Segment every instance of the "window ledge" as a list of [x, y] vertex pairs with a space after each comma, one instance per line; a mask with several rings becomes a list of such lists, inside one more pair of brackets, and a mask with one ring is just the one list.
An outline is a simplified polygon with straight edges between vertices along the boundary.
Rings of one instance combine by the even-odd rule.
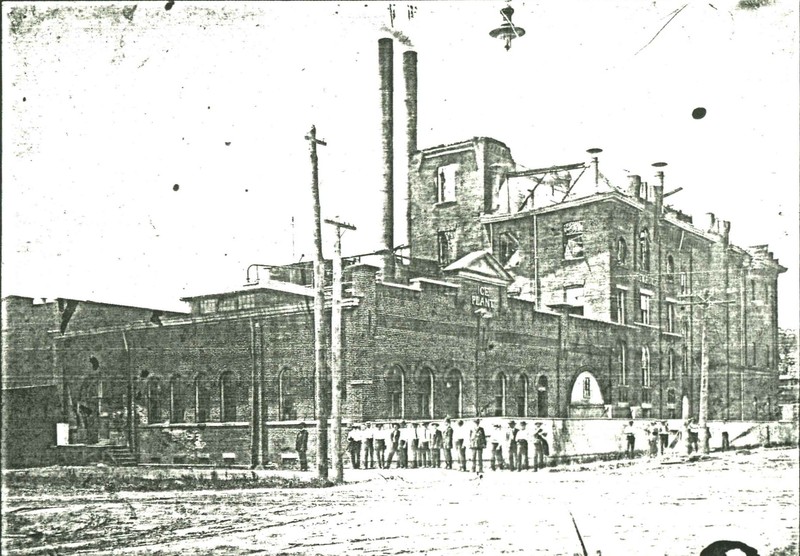
[[647, 324], [639, 322], [637, 322], [633, 323], [637, 326], [648, 328], [656, 330], [659, 328], [657, 325]]
[[437, 202], [434, 204], [434, 208], [444, 208], [458, 204], [456, 200], [449, 200], [447, 201], [443, 201]]
[[586, 259], [585, 255], [584, 257], [572, 258], [562, 258], [562, 263], [575, 263], [582, 262], [586, 260]]

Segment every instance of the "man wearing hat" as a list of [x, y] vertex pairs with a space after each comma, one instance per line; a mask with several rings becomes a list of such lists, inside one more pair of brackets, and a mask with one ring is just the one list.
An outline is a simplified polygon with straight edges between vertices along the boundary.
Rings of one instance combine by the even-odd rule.
[[362, 431], [363, 453], [363, 460], [364, 468], [374, 468], [375, 464], [374, 446], [375, 430], [370, 422], [366, 422]]
[[434, 422], [431, 425], [430, 453], [431, 467], [437, 468], [440, 467], [441, 461], [440, 456], [443, 445], [443, 438], [442, 431], [440, 431], [438, 423]]
[[448, 417], [445, 421], [445, 429], [443, 433], [443, 443], [442, 447], [444, 454], [445, 465], [446, 469], [452, 469], [452, 453], [454, 434], [450, 419]]
[[491, 454], [491, 469], [496, 470], [497, 468], [502, 469], [504, 468], [504, 464], [502, 452], [502, 448], [504, 440], [504, 434], [500, 423], [495, 423], [493, 426], [492, 433], [490, 434]]
[[526, 422], [522, 421], [516, 435], [517, 445], [517, 457], [516, 461], [517, 465], [517, 470], [520, 471], [524, 469], [527, 470], [529, 466], [529, 460], [528, 447], [530, 431], [526, 427]]
[[477, 466], [477, 472], [483, 473], [483, 451], [486, 447], [486, 438], [484, 430], [480, 425], [480, 420], [475, 418], [474, 426], [470, 432], [469, 440], [472, 458], [472, 471], [475, 472]]
[[516, 422], [512, 420], [508, 424], [508, 428], [505, 435], [505, 444], [508, 461], [508, 467], [511, 471], [515, 470], [517, 450], [517, 435]]
[[459, 420], [454, 432], [455, 444], [459, 461], [459, 466], [460, 470], [466, 472], [466, 461], [467, 463], [466, 452], [469, 441], [469, 434], [463, 420]]
[[408, 463], [411, 468], [417, 468], [420, 463], [420, 438], [421, 434], [419, 428], [419, 424], [415, 422], [410, 424], [408, 427], [411, 431], [406, 433], [407, 437], [407, 443], [406, 448], [410, 450], [410, 458]]
[[398, 422], [392, 423], [392, 429], [389, 435], [389, 441], [388, 445], [389, 451], [385, 465], [386, 470], [390, 467], [394, 455], [398, 452], [398, 467], [401, 467], [401, 463], [402, 457], [399, 451], [400, 438], [401, 434], [399, 428]]
[[403, 422], [400, 435], [399, 462], [399, 467], [405, 468], [409, 468], [409, 447], [411, 444], [412, 440], [416, 435], [415, 430], [411, 424]]
[[377, 456], [378, 468], [382, 469], [386, 467], [385, 462], [385, 454], [387, 443], [386, 432], [384, 431], [382, 423], [377, 423], [375, 428], [374, 439], [374, 443], [375, 451]]
[[295, 450], [297, 451], [301, 471], [308, 471], [307, 458], [308, 434], [305, 423], [301, 421], [300, 428], [296, 436]]
[[361, 437], [361, 432], [358, 425], [352, 424], [348, 436], [348, 450], [350, 455], [352, 469], [360, 469]]
[[544, 456], [549, 454], [549, 449], [546, 438], [546, 432], [544, 432], [542, 428], [543, 422], [535, 422], [535, 430], [533, 434], [534, 446], [534, 471], [538, 471], [539, 468], [544, 468]]

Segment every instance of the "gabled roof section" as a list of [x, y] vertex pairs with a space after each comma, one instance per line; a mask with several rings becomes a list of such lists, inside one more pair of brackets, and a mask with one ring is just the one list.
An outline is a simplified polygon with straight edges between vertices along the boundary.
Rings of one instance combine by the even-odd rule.
[[268, 291], [292, 294], [304, 297], [314, 297], [314, 290], [310, 287], [283, 281], [269, 280], [263, 280], [252, 286], [220, 291], [213, 293], [194, 295], [181, 298], [182, 301], [189, 301], [206, 298], [245, 293], [251, 293], [255, 291]]
[[483, 250], [470, 253], [447, 266], [443, 269], [445, 273], [452, 273], [456, 274], [460, 277], [471, 278], [476, 280], [505, 285], [513, 282], [514, 278], [490, 252]]

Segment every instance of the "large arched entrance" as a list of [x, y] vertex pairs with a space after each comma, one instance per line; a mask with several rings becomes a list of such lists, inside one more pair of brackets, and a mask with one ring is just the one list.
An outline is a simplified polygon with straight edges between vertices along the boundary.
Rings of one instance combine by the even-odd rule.
[[582, 371], [576, 378], [571, 389], [569, 413], [569, 417], [580, 417], [599, 418], [604, 416], [604, 398], [598, 382], [593, 373], [586, 371]]
[[463, 378], [459, 370], [453, 369], [447, 373], [444, 385], [444, 405], [445, 415], [454, 418], [458, 418], [462, 416], [463, 405]]
[[536, 413], [537, 417], [548, 417], [548, 381], [546, 376], [543, 375], [539, 377], [537, 384], [537, 402]]

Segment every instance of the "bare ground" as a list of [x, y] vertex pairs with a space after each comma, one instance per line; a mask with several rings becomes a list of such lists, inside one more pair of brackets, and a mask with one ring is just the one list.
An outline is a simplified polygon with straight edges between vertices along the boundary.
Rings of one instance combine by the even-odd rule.
[[[141, 492], [3, 490], [3, 554], [339, 554], [355, 552], [378, 554], [581, 554], [581, 547], [570, 515], [575, 518], [589, 553], [680, 555], [698, 554], [710, 542], [721, 539], [740, 540], [759, 549], [760, 554], [797, 554], [800, 499], [797, 448], [718, 454], [712, 459], [691, 464], [663, 465], [657, 460], [643, 460], [632, 465], [613, 463], [550, 469], [543, 472], [487, 471], [483, 476], [440, 469], [398, 470], [346, 470], [347, 484], [331, 488], [255, 489]], [[307, 478], [312, 474], [283, 473]]]

